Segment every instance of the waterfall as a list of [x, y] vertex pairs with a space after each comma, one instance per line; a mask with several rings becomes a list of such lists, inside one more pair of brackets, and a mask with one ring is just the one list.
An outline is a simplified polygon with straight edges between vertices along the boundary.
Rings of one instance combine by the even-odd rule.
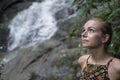
[[47, 0], [41, 3], [35, 2], [29, 7], [29, 8], [18, 13], [15, 17], [11, 22], [9, 26], [10, 28], [10, 40], [8, 48], [8, 50], [12, 50], [17, 47], [19, 47], [25, 44], [32, 43], [30, 44], [35, 44], [35, 43], [44, 41], [45, 40], [50, 38], [56, 31], [57, 30], [55, 18], [54, 20], [52, 12], [49, 11], [54, 3], [54, 1]]
[[10, 31], [9, 41], [8, 46], [8, 51], [10, 51], [16, 48], [26, 44], [30, 44], [34, 45], [38, 43], [40, 43], [47, 39], [49, 39], [54, 35], [57, 30], [56, 23], [56, 21], [54, 17], [54, 14], [58, 11], [66, 6], [66, 0], [44, 0], [44, 1], [40, 3], [38, 2], [33, 2], [33, 3], [29, 8], [22, 11], [17, 14], [10, 23], [9, 25]]

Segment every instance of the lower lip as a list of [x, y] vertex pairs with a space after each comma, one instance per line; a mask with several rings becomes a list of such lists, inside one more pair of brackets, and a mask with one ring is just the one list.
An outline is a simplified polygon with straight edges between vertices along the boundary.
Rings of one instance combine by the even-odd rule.
[[83, 40], [82, 43], [89, 42], [87, 40]]

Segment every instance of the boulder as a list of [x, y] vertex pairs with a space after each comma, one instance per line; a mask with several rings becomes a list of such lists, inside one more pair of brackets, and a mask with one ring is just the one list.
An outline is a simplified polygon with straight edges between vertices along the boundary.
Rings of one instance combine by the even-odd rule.
[[[11, 54], [18, 55], [14, 57], [14, 58], [10, 60], [10, 56], [6, 57], [6, 60], [9, 59], [9, 62], [6, 63], [4, 69], [6, 70], [2, 73], [5, 73], [2, 75], [4, 78], [4, 80], [66, 80], [68, 78], [78, 79], [77, 74], [79, 72], [78, 68], [75, 66], [77, 66], [77, 62], [76, 61], [80, 54], [79, 53], [79, 48], [75, 48], [69, 49], [66, 44], [63, 44], [62, 42], [52, 39], [44, 42], [36, 47], [32, 46], [33, 47], [27, 47], [26, 49], [25, 45], [23, 48], [19, 49], [16, 50], [9, 53], [9, 56]], [[77, 69], [78, 71], [76, 71]]]

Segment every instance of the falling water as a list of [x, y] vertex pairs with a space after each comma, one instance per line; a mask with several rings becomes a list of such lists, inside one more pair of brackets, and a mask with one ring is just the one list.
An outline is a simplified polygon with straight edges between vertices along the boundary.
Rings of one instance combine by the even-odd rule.
[[[44, 0], [44, 1], [40, 3], [38, 2], [33, 2], [33, 3], [29, 8], [22, 11], [17, 14], [13, 19], [9, 25], [10, 31], [10, 33], [9, 38], [10, 38], [8, 46], [8, 51], [11, 51], [18, 47], [20, 47], [24, 45], [34, 45], [42, 42], [47, 39], [50, 39], [55, 33], [58, 29], [56, 25], [57, 22], [54, 17], [55, 13], [67, 7], [70, 7], [68, 2], [71, 0]], [[5, 63], [9, 61], [14, 58], [17, 54], [18, 53], [14, 53], [9, 55], [7, 55], [1, 62], [1, 63]], [[64, 15], [64, 16], [68, 17], [68, 14], [67, 13], [62, 15]]]
[[10, 34], [9, 38], [10, 38], [8, 46], [8, 50], [10, 51], [16, 48], [26, 44], [31, 44], [33, 45], [39, 42], [39, 43], [44, 41], [45, 40], [50, 38], [54, 35], [57, 30], [56, 23], [56, 21], [54, 17], [54, 14], [62, 8], [64, 8], [64, 6], [66, 6], [65, 0], [44, 0], [44, 1], [40, 3], [38, 2], [34, 2], [29, 8], [22, 11], [17, 14], [13, 19], [9, 25], [10, 30]]
[[56, 31], [57, 31], [56, 22], [53, 16], [54, 12], [53, 14], [50, 10], [51, 9], [53, 4], [54, 4], [56, 0], [47, 0], [41, 3], [35, 2], [34, 2], [29, 8], [22, 11], [17, 14], [11, 22], [9, 26], [10, 28], [10, 40], [8, 48], [9, 51], [15, 49], [13, 48], [19, 47], [23, 45], [31, 43], [32, 44], [36, 44], [37, 42], [41, 42], [47, 39], [48, 39], [53, 36]]

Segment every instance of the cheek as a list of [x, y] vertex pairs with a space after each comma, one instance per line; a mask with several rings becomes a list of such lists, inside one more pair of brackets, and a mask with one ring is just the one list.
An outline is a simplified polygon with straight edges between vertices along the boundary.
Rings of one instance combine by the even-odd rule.
[[99, 35], [91, 35], [90, 34], [89, 39], [92, 44], [98, 45], [102, 43], [102, 37]]

